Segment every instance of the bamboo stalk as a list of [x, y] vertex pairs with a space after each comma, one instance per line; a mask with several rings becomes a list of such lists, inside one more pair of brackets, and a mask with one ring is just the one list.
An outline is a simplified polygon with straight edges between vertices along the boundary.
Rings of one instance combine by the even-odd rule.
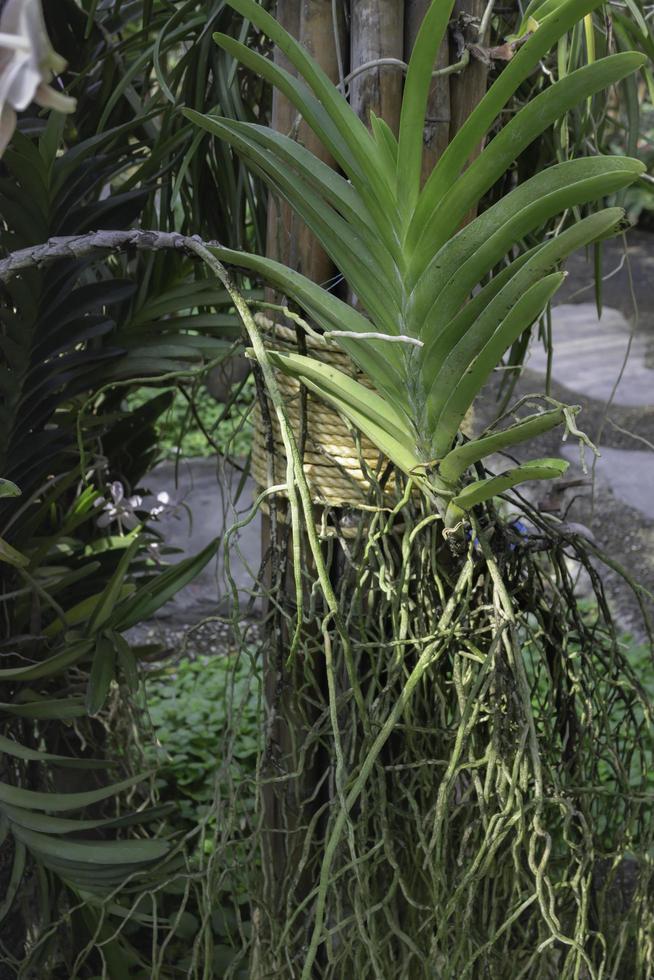
[[[301, 272], [317, 282], [324, 282], [333, 276], [335, 270], [331, 261], [304, 223], [292, 211], [287, 204], [271, 195], [269, 201], [267, 244], [267, 255]], [[332, 80], [338, 81], [338, 62], [332, 22], [331, 0], [277, 0], [276, 16], [283, 27], [306, 47]], [[277, 131], [295, 138], [328, 164], [334, 162], [313, 133], [300, 119], [293, 105], [275, 88], [273, 92], [271, 127]], [[283, 54], [277, 48], [273, 56], [277, 64], [295, 74], [294, 70]]]
[[[352, 0], [350, 48], [352, 69], [380, 58], [404, 59], [404, 0]], [[385, 120], [394, 132], [398, 132], [403, 81], [401, 70], [373, 68], [353, 78], [350, 87], [350, 104], [367, 125], [371, 111]]]
[[[450, 83], [451, 111], [450, 140], [456, 134], [486, 92], [488, 69], [484, 62], [472, 57], [467, 67], [459, 76], [452, 76]], [[488, 4], [488, 0], [455, 0], [454, 17], [459, 19], [461, 38], [466, 43], [477, 43], [483, 46], [487, 41], [487, 37], [478, 37], [478, 26], [481, 21]], [[450, 55], [452, 61], [456, 60], [459, 51], [453, 50]], [[473, 155], [472, 159], [480, 154], [483, 144], [480, 144]]]
[[[271, 194], [269, 195], [266, 251], [267, 256], [285, 263], [289, 261], [296, 219], [289, 205]], [[277, 131], [286, 134], [291, 132], [296, 114], [295, 110], [289, 100], [274, 86], [272, 101], [271, 127]], [[299, 36], [300, 20], [300, 9], [298, 0], [277, 0], [276, 17], [284, 28], [295, 36]], [[284, 55], [276, 48], [274, 55], [275, 62], [287, 70], [293, 71], [292, 67]], [[270, 289], [270, 300], [275, 295]]]
[[[303, 0], [299, 5], [297, 0], [295, 6], [300, 6], [299, 40], [332, 81], [339, 82], [339, 61], [337, 55], [332, 6], [331, 0]], [[332, 278], [335, 272], [333, 263], [303, 222], [297, 219], [297, 235], [290, 244], [297, 250], [291, 253], [291, 265], [316, 282], [322, 283]], [[315, 155], [333, 167], [334, 161], [309, 127], [301, 123], [298, 130], [298, 140]]]
[[[291, 527], [277, 516], [285, 510], [284, 502], [272, 499], [270, 517], [262, 514], [262, 555], [270, 555], [264, 574], [264, 588], [279, 601], [280, 607], [268, 600], [268, 617], [272, 626], [265, 652], [264, 685], [268, 713], [263, 787], [264, 906], [269, 915], [282, 917], [309, 892], [312, 882], [306, 871], [300, 872], [304, 836], [302, 829], [318, 816], [325, 792], [322, 777], [328, 767], [311, 738], [315, 721], [310, 704], [302, 700], [305, 667], [300, 656], [288, 664], [289, 625], [281, 607], [291, 615], [295, 602], [309, 601], [303, 594], [302, 571], [315, 568], [307, 538], [313, 530], [312, 517], [307, 517], [307, 528]], [[278, 202], [270, 195], [267, 254], [321, 284], [334, 276], [335, 268], [331, 260], [305, 224], [284, 202]], [[340, 78], [331, 0], [277, 0], [277, 19], [304, 46], [334, 82]], [[299, 117], [295, 108], [274, 88], [272, 128], [294, 138], [330, 166], [335, 163], [310, 128]], [[280, 965], [270, 947], [269, 922], [264, 914], [257, 914], [252, 977], [278, 975]], [[324, 667], [313, 666], [319, 687], [326, 686]], [[277, 49], [274, 59], [289, 71], [292, 67]], [[294, 466], [287, 446], [287, 479]], [[267, 400], [261, 400], [263, 415]], [[308, 628], [302, 627], [305, 640]]]
[[[450, 76], [441, 76], [433, 79], [428, 102], [423, 138], [424, 142], [424, 151], [422, 177], [424, 181], [447, 146], [450, 138], [451, 111], [450, 100]], [[405, 28], [404, 59], [408, 61], [423, 18], [432, 0], [405, 0]], [[447, 36], [442, 42], [435, 65], [435, 69], [445, 68], [449, 63], [449, 42]]]

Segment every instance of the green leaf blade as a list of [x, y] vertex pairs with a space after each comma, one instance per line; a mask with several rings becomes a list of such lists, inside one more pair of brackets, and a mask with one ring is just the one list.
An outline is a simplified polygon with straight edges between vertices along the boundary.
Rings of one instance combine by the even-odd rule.
[[466, 511], [524, 482], [556, 479], [564, 475], [569, 466], [567, 461], [555, 458], [543, 458], [526, 463], [498, 476], [486, 478], [469, 484], [463, 491], [453, 498], [453, 504]]

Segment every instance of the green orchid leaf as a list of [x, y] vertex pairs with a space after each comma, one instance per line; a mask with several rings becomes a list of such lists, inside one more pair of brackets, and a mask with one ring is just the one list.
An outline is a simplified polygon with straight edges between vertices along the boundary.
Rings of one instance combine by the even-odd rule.
[[[287, 369], [295, 377], [299, 377], [308, 389], [332, 405], [347, 418], [380, 449], [382, 453], [407, 474], [412, 475], [424, 468], [418, 454], [410, 449], [413, 439], [402, 435], [406, 427], [399, 428], [395, 425], [396, 419], [390, 408], [383, 403], [382, 399], [337, 370], [321, 364], [316, 368], [315, 362], [310, 374], [305, 371], [300, 372], [287, 358], [296, 358], [300, 355], [287, 355], [271, 352], [269, 356], [276, 367], [283, 371]], [[358, 392], [353, 390], [354, 385], [362, 390]]]
[[[255, 271], [301, 305], [325, 331], [336, 330], [347, 330], [355, 333], [370, 332], [372, 322], [352, 307], [304, 276], [276, 261], [247, 253], [212, 246], [212, 250], [221, 261]], [[409, 405], [406, 401], [406, 386], [402, 380], [403, 368], [402, 355], [395, 349], [398, 345], [372, 340], [362, 344], [339, 337], [338, 345], [347, 351], [355, 362], [374, 384], [377, 389], [387, 395], [397, 404]]]
[[376, 158], [375, 145], [365, 126], [353, 111], [346, 100], [316, 62], [296, 40], [255, 0], [228, 0], [229, 4], [263, 31], [282, 51], [322, 104], [362, 172], [370, 182], [372, 189], [388, 197], [390, 189], [381, 178]]
[[418, 205], [407, 240], [407, 246], [411, 253], [410, 281], [412, 285], [417, 281], [431, 258], [456, 231], [465, 214], [506, 170], [513, 162], [518, 154], [560, 116], [603, 88], [620, 80], [640, 68], [645, 58], [634, 51], [608, 57], [581, 68], [562, 79], [531, 100], [501, 131], [438, 203], [439, 220], [435, 221], [436, 209], [426, 212]]
[[0, 710], [6, 714], [33, 720], [52, 720], [63, 721], [86, 716], [86, 711], [83, 699], [75, 697], [70, 698], [48, 699], [44, 698], [32, 700], [0, 703]]
[[137, 551], [141, 544], [140, 538], [137, 534], [124, 552], [115, 571], [102, 594], [96, 603], [86, 628], [86, 633], [92, 635], [105, 626], [111, 617], [115, 607], [123, 593], [125, 585], [125, 580]]
[[29, 761], [48, 763], [52, 763], [58, 766], [70, 768], [95, 769], [107, 769], [107, 759], [78, 758], [63, 756], [29, 748], [5, 736], [0, 736], [0, 751], [13, 757]]
[[163, 859], [171, 851], [168, 842], [161, 840], [126, 840], [106, 841], [102, 840], [84, 841], [56, 837], [26, 829], [18, 825], [13, 825], [14, 834], [28, 849], [43, 864], [69, 881], [83, 883], [94, 890], [107, 888], [112, 884], [117, 884], [135, 871], [149, 866]]
[[11, 875], [4, 895], [0, 907], [0, 923], [2, 923], [14, 906], [14, 902], [25, 871], [27, 852], [25, 845], [20, 841], [16, 841], [13, 858]]
[[221, 539], [217, 537], [195, 556], [185, 559], [154, 576], [111, 612], [110, 623], [113, 629], [121, 632], [149, 618], [179, 591], [196, 578], [212, 558], [216, 555]]
[[98, 819], [69, 818], [53, 816], [52, 814], [17, 807], [3, 802], [0, 807], [10, 822], [25, 829], [56, 836], [102, 829], [116, 829], [140, 825], [163, 817], [174, 811], [174, 805], [167, 804], [125, 814], [123, 816]]
[[543, 434], [561, 424], [565, 421], [565, 413], [562, 407], [550, 411], [537, 413], [501, 431], [466, 442], [450, 452], [442, 461], [438, 471], [447, 482], [456, 483], [470, 466], [492, 454], [500, 452]]
[[436, 252], [417, 284], [410, 301], [411, 315], [418, 324], [417, 331], [419, 335], [429, 331], [432, 322], [453, 317], [474, 288], [502, 259], [512, 246], [564, 210], [600, 199], [632, 183], [645, 169], [640, 161], [617, 157], [593, 157], [567, 161], [549, 168], [526, 181], [466, 226]]
[[24, 568], [30, 565], [30, 560], [6, 541], [0, 537], [0, 561], [18, 568]]
[[0, 670], [0, 680], [17, 680], [24, 681], [40, 679], [57, 675], [66, 668], [78, 662], [88, 655], [93, 647], [93, 641], [80, 641], [65, 644], [64, 648], [52, 656], [34, 664], [11, 668], [4, 668]]
[[101, 635], [96, 642], [87, 689], [86, 700], [87, 712], [92, 716], [98, 714], [106, 702], [112, 681], [115, 677], [116, 661], [116, 653], [115, 646], [110, 637], [106, 635]]
[[15, 497], [21, 495], [21, 490], [11, 481], [6, 479], [0, 478], [0, 498], [7, 497]]
[[398, 142], [392, 130], [384, 120], [371, 111], [370, 116], [370, 125], [378, 150], [380, 163], [385, 169], [388, 183], [392, 185], [396, 180], [396, 174], [398, 154]]
[[416, 38], [406, 78], [400, 120], [397, 160], [397, 189], [399, 210], [405, 222], [412, 215], [419, 197], [423, 150], [423, 133], [429, 92], [432, 81], [432, 71], [436, 61], [439, 48], [448, 26], [455, 0], [442, 0], [437, 3], [432, 3], [426, 12]]
[[458, 495], [454, 497], [452, 503], [465, 511], [525, 482], [560, 478], [567, 470], [570, 465], [567, 461], [555, 458], [544, 458], [521, 465], [498, 476], [485, 478], [474, 482], [465, 487]]
[[348, 221], [366, 224], [370, 232], [374, 233], [374, 223], [363, 204], [359, 195], [348, 181], [298, 142], [268, 127], [212, 115], [206, 115], [187, 109], [183, 114], [195, 124], [222, 139], [237, 136], [244, 141], [244, 145], [251, 144], [274, 155], [281, 161], [296, 170], [328, 203], [342, 214]]
[[[474, 359], [489, 341], [502, 322], [511, 312], [524, 294], [569, 254], [619, 226], [624, 216], [621, 209], [613, 208], [588, 216], [539, 248], [533, 255], [483, 309], [473, 323], [469, 321], [470, 312], [466, 308], [425, 346], [424, 363], [425, 380], [429, 387], [428, 401], [429, 419], [433, 431], [437, 425], [442, 410]], [[435, 455], [443, 455], [448, 448], [449, 430], [438, 436], [439, 449]], [[498, 360], [491, 365], [486, 364], [489, 373]], [[517, 322], [512, 315], [510, 323], [517, 326]], [[523, 322], [523, 330], [532, 324]], [[506, 348], [502, 348], [498, 354], [499, 358]]]
[[343, 406], [343, 410], [350, 408], [367, 417], [374, 423], [387, 431], [390, 436], [398, 441], [410, 443], [413, 438], [407, 420], [400, 415], [388, 401], [336, 368], [313, 358], [298, 354], [268, 351], [272, 364], [284, 373], [304, 381], [309, 379], [331, 393], [334, 401]]
[[229, 125], [214, 123], [213, 129], [229, 141], [250, 164], [253, 171], [269, 181], [279, 194], [289, 202], [323, 244], [325, 249], [338, 267], [348, 269], [348, 278], [352, 287], [361, 297], [364, 304], [376, 321], [383, 324], [388, 332], [397, 333], [402, 298], [401, 287], [395, 268], [390, 259], [382, 266], [379, 260], [384, 254], [377, 248], [377, 256], [368, 247], [359, 227], [346, 221], [310, 187], [300, 174], [291, 172], [285, 162], [277, 162], [276, 157], [269, 152], [261, 149], [253, 142], [233, 131]]
[[[407, 241], [415, 241], [445, 195], [451, 188], [467, 162], [509, 100], [555, 43], [585, 16], [601, 5], [601, 0], [568, 0], [559, 5], [551, 20], [541, 26], [518, 50], [445, 150], [426, 182], [415, 210]], [[510, 158], [515, 160], [516, 153]], [[546, 128], [547, 122], [540, 131]]]
[[[74, 626], [78, 626], [83, 623], [88, 623], [98, 605], [106, 598], [106, 593], [98, 593], [83, 600], [66, 612], [66, 621], [57, 618], [42, 631], [44, 636], [52, 639], [64, 630]], [[134, 592], [135, 584], [123, 582], [120, 587], [115, 593], [115, 604], [121, 602]]]
[[[449, 448], [469, 408], [503, 354], [520, 335], [533, 324], [562, 283], [565, 277], [563, 273], [554, 273], [529, 286], [529, 277], [523, 274], [529, 271], [527, 267], [514, 278], [521, 280], [506, 287], [513, 301], [498, 326], [491, 332], [484, 329], [484, 317], [480, 317], [477, 323], [454, 348], [438, 373], [428, 404], [428, 410], [437, 418], [435, 422], [434, 455], [440, 457]], [[443, 400], [438, 386], [440, 377], [448, 387], [449, 397]], [[501, 294], [494, 302], [499, 302]]]
[[76, 793], [55, 793], [35, 791], [0, 783], [0, 807], [6, 803], [10, 805], [27, 809], [42, 810], [48, 812], [64, 812], [82, 809], [109, 798], [124, 790], [132, 787], [145, 779], [148, 775], [144, 773], [127, 778], [121, 781], [99, 789]]
[[[387, 245], [393, 242], [392, 219], [395, 208], [393, 196], [385, 180], [381, 179], [382, 167], [376, 145], [359, 119], [344, 102], [350, 117], [346, 137], [329, 113], [329, 106], [313, 94], [305, 84], [267, 58], [263, 57], [227, 35], [215, 34], [214, 38], [219, 45], [236, 59], [272, 83], [289, 99], [333, 156], [364, 200], [368, 209], [374, 217]], [[364, 139], [355, 147], [351, 143], [352, 132], [362, 131]], [[282, 31], [297, 49], [300, 45]], [[260, 13], [263, 8], [253, 4]], [[335, 92], [334, 86], [327, 80], [329, 86]]]

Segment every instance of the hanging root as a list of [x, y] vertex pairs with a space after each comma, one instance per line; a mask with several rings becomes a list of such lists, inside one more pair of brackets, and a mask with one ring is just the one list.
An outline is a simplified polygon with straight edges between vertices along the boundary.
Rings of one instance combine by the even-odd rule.
[[[493, 516], [471, 531], [466, 553], [457, 556], [444, 541], [442, 524], [419, 497], [399, 489], [397, 507], [366, 514], [357, 539], [339, 538], [337, 520], [323, 552], [348, 635], [366, 711], [364, 720], [352, 694], [340, 636], [309, 570], [304, 570], [308, 600], [300, 649], [270, 708], [286, 716], [294, 736], [268, 744], [259, 782], [264, 800], [273, 789], [290, 837], [273, 881], [259, 882], [255, 936], [257, 977], [375, 977], [381, 980], [475, 978], [647, 978], [654, 972], [654, 935], [650, 865], [654, 831], [650, 775], [653, 751], [650, 702], [610, 619], [598, 574], [581, 539], [566, 537], [534, 513], [530, 531]], [[575, 562], [589, 573], [593, 602], [575, 595]], [[332, 682], [325, 684], [323, 660], [327, 643], [333, 664]], [[266, 827], [258, 829], [266, 856]]]
[[[211, 978], [429, 980], [645, 980], [654, 975], [652, 716], [650, 700], [613, 625], [590, 544], [523, 505], [518, 516], [488, 512], [474, 521], [467, 536], [449, 540], [427, 501], [397, 480], [394, 505], [377, 485], [371, 506], [352, 521], [342, 511], [323, 514], [323, 538], [317, 555], [306, 538], [293, 542], [287, 506], [277, 494], [264, 495], [276, 536], [265, 554], [259, 581], [267, 602], [263, 638], [254, 643], [228, 566], [235, 601], [228, 622], [237, 652], [225, 685], [230, 718], [217, 761], [216, 801], [204, 827], [179, 844], [192, 856], [141, 897], [139, 908], [154, 914], [158, 901], [169, 915], [154, 926], [152, 978], [168, 976], [170, 937], [190, 911], [197, 921], [182, 974], [196, 980]], [[259, 691], [261, 749], [256, 774], [244, 778], [239, 753], [244, 703]], [[288, 565], [301, 547], [303, 629], [298, 633], [295, 582]], [[590, 597], [578, 597], [579, 569], [589, 581]], [[327, 603], [319, 582], [327, 573], [333, 588]], [[292, 661], [287, 656], [292, 636], [300, 636]], [[235, 535], [226, 535], [225, 550], [236, 550]], [[356, 697], [349, 680], [354, 670], [359, 681]]]

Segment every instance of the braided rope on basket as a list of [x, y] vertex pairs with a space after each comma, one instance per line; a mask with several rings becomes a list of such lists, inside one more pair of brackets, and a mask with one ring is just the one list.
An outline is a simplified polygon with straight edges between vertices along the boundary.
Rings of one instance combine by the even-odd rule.
[[[358, 508], [368, 502], [371, 486], [366, 470], [373, 474], [381, 474], [387, 461], [376, 446], [362, 434], [356, 439], [352, 428], [336, 410], [310, 392], [306, 392], [306, 416], [303, 466], [314, 503], [325, 506]], [[344, 372], [365, 386], [372, 387], [366, 376], [359, 370], [347, 354], [334, 344], [306, 336], [306, 348], [309, 355]], [[269, 486], [269, 462], [261, 407], [257, 402], [253, 412], [254, 431], [251, 470], [255, 482], [263, 489]], [[302, 438], [302, 413], [301, 386], [297, 380], [276, 371], [277, 380], [284, 398], [290, 425], [299, 446]], [[298, 352], [296, 331], [259, 313], [256, 318], [272, 350]], [[286, 477], [286, 456], [277, 420], [270, 402], [269, 407], [274, 442], [273, 467], [273, 484], [283, 483]], [[465, 417], [463, 428], [468, 434], [472, 429], [473, 415], [472, 408]], [[392, 474], [384, 486], [390, 495], [395, 485]]]
[[[361, 434], [357, 442], [352, 430], [338, 412], [312, 393], [307, 391], [305, 436], [303, 460], [304, 470], [314, 502], [323, 505], [356, 507], [365, 503], [369, 496], [370, 482], [364, 471], [367, 467], [373, 473], [380, 473], [386, 463], [378, 448]], [[368, 380], [356, 367], [347, 354], [331, 343], [318, 341], [307, 335], [306, 346], [309, 355], [342, 371], [370, 388]], [[256, 404], [253, 416], [254, 432], [251, 467], [252, 476], [261, 488], [269, 485], [269, 462], [261, 406]], [[299, 445], [302, 437], [300, 382], [277, 371], [277, 379], [284, 398], [290, 425]], [[257, 321], [265, 333], [267, 342], [272, 349], [297, 352], [296, 331], [258, 314]], [[273, 483], [285, 482], [286, 456], [278, 424], [270, 404], [274, 444]]]

